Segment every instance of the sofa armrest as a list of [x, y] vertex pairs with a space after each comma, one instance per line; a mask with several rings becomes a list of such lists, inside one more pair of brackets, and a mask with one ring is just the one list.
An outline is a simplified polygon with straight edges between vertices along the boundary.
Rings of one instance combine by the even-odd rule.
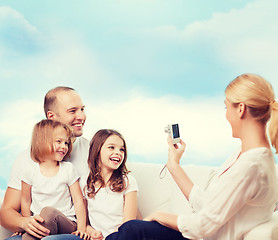
[[[2, 240], [7, 238], [11, 236], [12, 232], [9, 231], [0, 225], [0, 239]], [[1, 197], [0, 198], [0, 209], [2, 205], [2, 203], [3, 201]]]
[[260, 240], [278, 240], [278, 212], [272, 216], [271, 220], [265, 223], [259, 225], [253, 229], [245, 235], [244, 240], [255, 240], [253, 239]]
[[9, 231], [1, 226], [0, 227], [0, 239], [2, 240], [8, 238], [12, 235], [12, 232]]

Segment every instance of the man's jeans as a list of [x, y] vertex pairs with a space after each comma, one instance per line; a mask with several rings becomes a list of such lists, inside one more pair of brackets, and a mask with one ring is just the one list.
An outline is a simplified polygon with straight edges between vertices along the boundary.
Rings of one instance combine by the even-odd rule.
[[[52, 235], [42, 238], [42, 240], [80, 240], [79, 236], [77, 236], [70, 234], [61, 234], [57, 235]], [[22, 240], [22, 236], [17, 236], [19, 235], [15, 236], [14, 236], [7, 239], [5, 240]]]

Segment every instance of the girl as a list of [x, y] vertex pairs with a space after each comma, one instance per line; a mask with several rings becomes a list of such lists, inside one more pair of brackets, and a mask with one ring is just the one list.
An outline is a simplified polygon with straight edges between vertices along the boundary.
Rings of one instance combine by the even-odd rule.
[[[75, 231], [75, 235], [86, 238], [86, 211], [81, 190], [79, 183], [79, 177], [75, 172], [71, 163], [61, 161], [70, 155], [72, 148], [72, 141], [71, 143], [72, 131], [68, 126], [57, 121], [49, 120], [43, 120], [38, 123], [34, 127], [31, 145], [31, 157], [35, 162], [24, 169], [24, 176], [22, 180], [22, 186], [21, 209], [22, 215], [26, 217], [39, 214], [44, 220], [43, 225], [50, 230], [50, 234], [65, 233], [71, 233]], [[22, 237], [23, 240], [38, 239], [25, 232]]]
[[106, 129], [102, 129], [95, 134], [90, 143], [88, 162], [90, 171], [84, 191], [87, 202], [90, 226], [87, 227], [87, 231], [90, 236], [95, 239], [100, 239], [117, 230], [120, 225], [125, 222], [132, 219], [136, 219], [137, 209], [137, 194], [138, 188], [135, 178], [128, 174], [129, 171], [127, 170], [126, 165], [127, 154], [125, 141], [121, 134], [114, 130]]
[[271, 85], [262, 77], [252, 74], [245, 74], [238, 77], [229, 84], [225, 91], [226, 97], [225, 103], [226, 107], [226, 117], [232, 128], [233, 137], [241, 139], [241, 148], [226, 161], [210, 184], [206, 192], [194, 185], [179, 164], [186, 145], [182, 140], [180, 146], [173, 145], [172, 140], [168, 138], [169, 150], [167, 167], [179, 187], [194, 209], [194, 213], [184, 216], [158, 212], [152, 214], [143, 221], [130, 221], [120, 227], [118, 233], [111, 234], [106, 240], [112, 240], [116, 239], [123, 240], [156, 239], [173, 240], [186, 239], [241, 240], [248, 231], [271, 218], [277, 198], [277, 190], [278, 190], [274, 159], [266, 133], [266, 124], [271, 116], [269, 134], [272, 146], [278, 151], [278, 104], [275, 99]]

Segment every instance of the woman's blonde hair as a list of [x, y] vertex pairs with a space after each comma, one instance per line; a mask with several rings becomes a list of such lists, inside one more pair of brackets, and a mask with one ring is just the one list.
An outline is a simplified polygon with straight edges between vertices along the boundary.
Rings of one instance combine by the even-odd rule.
[[41, 159], [45, 156], [53, 152], [54, 150], [54, 145], [53, 147], [54, 141], [53, 137], [54, 131], [58, 128], [64, 128], [68, 137], [68, 151], [64, 158], [65, 160], [70, 155], [72, 148], [72, 143], [71, 139], [72, 135], [72, 130], [66, 125], [60, 122], [53, 120], [46, 119], [39, 122], [34, 126], [31, 144], [31, 157], [34, 161], [39, 162], [41, 162]]
[[276, 149], [276, 153], [278, 153], [278, 104], [275, 100], [275, 97], [273, 89], [270, 83], [262, 77], [258, 75], [247, 73], [249, 74], [243, 74], [234, 79], [227, 87], [225, 91], [226, 98], [233, 104], [236, 105], [239, 103], [244, 103], [246, 106], [249, 112], [256, 120], [266, 124], [270, 118], [269, 131], [269, 135], [272, 146]]

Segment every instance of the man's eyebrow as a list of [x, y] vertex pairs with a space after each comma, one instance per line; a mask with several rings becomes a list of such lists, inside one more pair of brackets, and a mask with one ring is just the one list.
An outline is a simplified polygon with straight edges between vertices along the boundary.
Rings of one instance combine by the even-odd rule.
[[77, 107], [72, 107], [68, 109], [66, 110], [68, 111], [75, 110], [79, 108]]
[[[80, 108], [78, 107], [72, 107], [68, 109], [67, 110], [67, 111], [76, 110]], [[84, 104], [81, 108], [80, 106], [81, 109], [85, 108], [85, 106]]]

